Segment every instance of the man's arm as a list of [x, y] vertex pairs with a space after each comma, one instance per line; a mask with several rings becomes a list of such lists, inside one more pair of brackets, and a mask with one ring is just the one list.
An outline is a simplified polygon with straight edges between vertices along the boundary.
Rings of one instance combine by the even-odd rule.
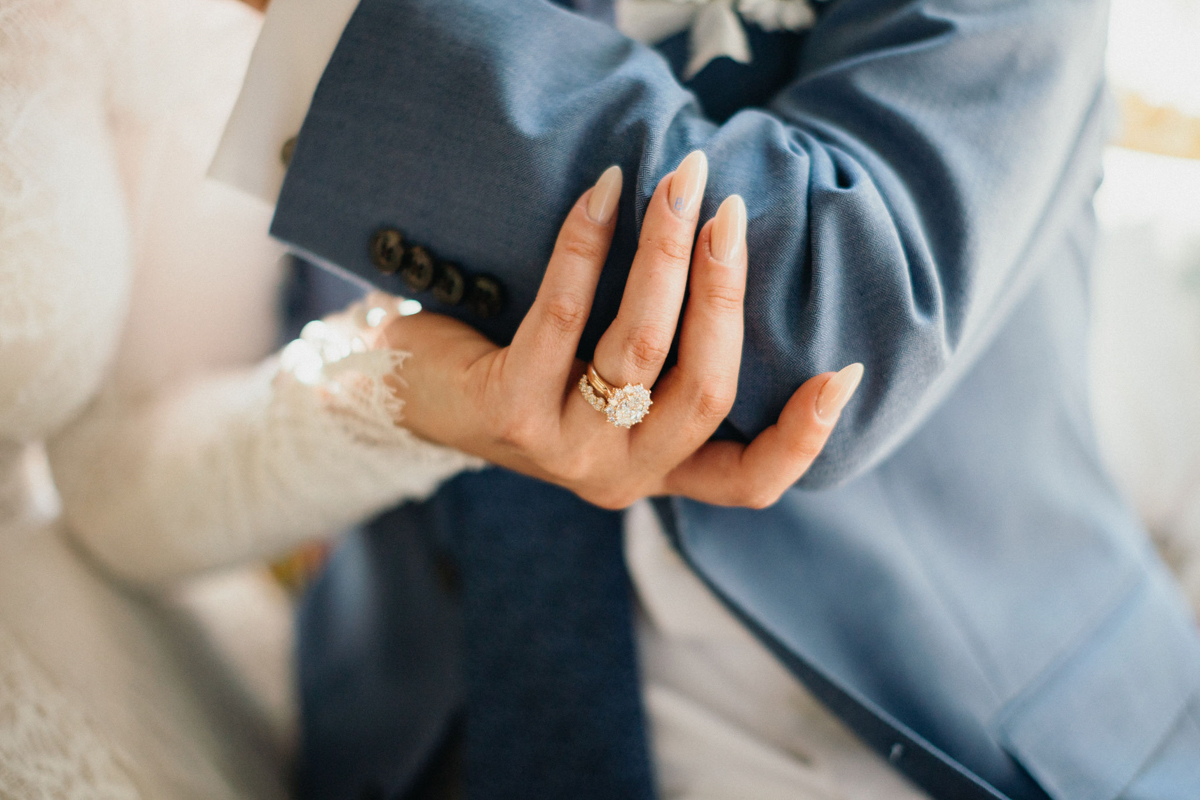
[[726, 194], [742, 193], [748, 205], [750, 268], [742, 381], [730, 422], [747, 437], [770, 425], [795, 387], [814, 374], [862, 360], [867, 378], [825, 451], [801, 484], [820, 487], [849, 478], [881, 460], [921, 422], [972, 363], [1041, 268], [1055, 258], [1083, 259], [1071, 236], [1095, 189], [1105, 105], [1102, 82], [1106, 5], [1082, 0], [992, 2], [837, 0], [809, 35], [794, 80], [765, 108], [742, 110], [720, 125], [706, 118], [660, 56], [616, 32], [540, 0], [363, 0], [325, 73], [301, 135], [273, 228], [277, 236], [364, 277], [377, 278], [366, 243], [379, 226], [393, 225], [446, 258], [502, 278], [510, 298], [504, 315], [477, 323], [491, 337], [507, 339], [532, 300], [558, 226], [574, 198], [610, 163], [622, 164], [630, 178], [622, 222], [598, 296], [584, 355], [615, 313], [643, 210], [658, 180], [694, 147], [706, 150], [711, 167], [705, 217]]

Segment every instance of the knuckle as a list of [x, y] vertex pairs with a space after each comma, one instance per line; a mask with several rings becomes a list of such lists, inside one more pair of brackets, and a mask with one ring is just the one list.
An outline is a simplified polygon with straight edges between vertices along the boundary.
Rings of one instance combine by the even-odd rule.
[[597, 263], [604, 259], [606, 254], [604, 245], [594, 237], [578, 234], [564, 237], [562, 244], [563, 254], [571, 258], [581, 260], [591, 263]]
[[824, 442], [823, 438], [814, 436], [803, 436], [796, 440], [789, 449], [789, 454], [795, 459], [806, 463], [810, 463], [816, 459], [823, 450]]
[[671, 336], [655, 326], [646, 325], [633, 328], [627, 337], [625, 345], [625, 356], [630, 366], [637, 372], [645, 372], [657, 370], [665, 360], [669, 352]]
[[699, 383], [693, 394], [693, 406], [698, 417], [707, 421], [715, 419], [724, 419], [733, 407], [736, 392], [725, 381], [714, 378], [709, 378]]
[[699, 299], [702, 303], [719, 312], [728, 313], [741, 313], [743, 301], [743, 291], [738, 287], [725, 284], [714, 283], [707, 286], [701, 291]]
[[577, 297], [569, 293], [561, 292], [553, 295], [547, 299], [544, 308], [545, 320], [558, 331], [572, 333], [580, 329], [585, 325], [589, 311], [589, 307]]
[[666, 235], [661, 235], [653, 237], [648, 243], [652, 251], [657, 254], [672, 262], [682, 262], [686, 263], [690, 261], [692, 250], [692, 243], [690, 239], [686, 241]]
[[506, 411], [496, 415], [493, 422], [495, 436], [500, 443], [521, 452], [530, 451], [537, 440], [536, 424], [527, 415]]

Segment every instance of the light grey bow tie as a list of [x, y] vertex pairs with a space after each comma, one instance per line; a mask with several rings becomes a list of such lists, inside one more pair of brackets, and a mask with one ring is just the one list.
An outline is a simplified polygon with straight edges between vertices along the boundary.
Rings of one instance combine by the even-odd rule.
[[615, 6], [617, 27], [624, 33], [644, 43], [653, 44], [684, 30], [689, 30], [689, 60], [683, 75], [685, 79], [691, 78], [716, 57], [726, 56], [740, 63], [749, 63], [751, 55], [741, 17], [767, 30], [799, 30], [811, 26], [816, 18], [807, 0], [616, 0]]

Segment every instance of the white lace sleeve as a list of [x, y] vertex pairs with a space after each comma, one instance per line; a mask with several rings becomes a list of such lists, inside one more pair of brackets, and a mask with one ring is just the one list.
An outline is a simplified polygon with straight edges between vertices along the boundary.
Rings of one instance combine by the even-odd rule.
[[0, 440], [35, 441], [63, 423], [84, 404], [101, 380], [114, 350], [127, 303], [130, 281], [127, 227], [105, 102], [107, 68], [97, 29], [73, 21], [69, 5], [41, 0], [11, 0], [0, 5], [0, 377]]
[[[398, 354], [340, 351], [333, 339], [316, 343], [322, 354], [315, 372], [298, 345], [289, 355], [306, 378], [273, 362], [249, 371], [231, 365], [252, 363], [261, 349], [241, 341], [270, 335], [267, 324], [251, 332], [244, 321], [269, 317], [271, 278], [234, 257], [263, 249], [229, 229], [241, 208], [221, 206], [200, 187], [206, 155], [219, 134], [227, 82], [240, 69], [234, 56], [254, 40], [246, 10], [179, 3], [94, 4], [83, 0], [12, 0], [0, 4], [0, 382], [0, 442], [46, 438], [65, 513], [83, 544], [117, 573], [145, 583], [278, 551], [305, 537], [320, 535], [402, 499], [423, 496], [447, 476], [475, 462], [463, 455], [420, 442], [398, 427], [379, 377], [399, 362]], [[205, 239], [235, 241], [225, 251], [205, 246]], [[221, 292], [237, 295], [218, 308]]]
[[326, 534], [398, 502], [428, 496], [442, 481], [464, 469], [481, 465], [476, 458], [417, 439], [394, 421], [402, 409], [382, 380], [402, 364], [405, 354], [394, 351], [370, 351], [340, 326], [315, 322], [278, 357], [252, 370], [202, 378], [142, 402], [125, 402], [106, 392], [78, 420], [50, 443], [51, 461], [70, 525], [87, 549], [116, 574], [139, 583], [159, 584], [184, 574], [280, 552], [306, 539]]

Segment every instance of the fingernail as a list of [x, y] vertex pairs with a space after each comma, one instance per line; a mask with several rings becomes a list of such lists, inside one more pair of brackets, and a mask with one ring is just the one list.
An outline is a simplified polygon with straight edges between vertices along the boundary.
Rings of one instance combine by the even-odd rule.
[[593, 188], [586, 210], [590, 219], [599, 224], [607, 224], [611, 219], [617, 207], [621, 193], [623, 181], [623, 175], [620, 167], [615, 165], [605, 170]]
[[697, 150], [689, 154], [681, 163], [672, 177], [668, 196], [670, 207], [678, 216], [686, 218], [696, 213], [705, 190], [708, 171], [707, 159], [702, 151]]
[[742, 198], [736, 194], [730, 196], [723, 201], [715, 217], [711, 232], [710, 247], [713, 257], [720, 262], [728, 263], [735, 259], [741, 252], [745, 240], [747, 219], [745, 204]]
[[865, 369], [861, 363], [854, 363], [842, 369], [823, 386], [816, 402], [816, 412], [819, 417], [825, 420], [835, 419], [857, 390]]

